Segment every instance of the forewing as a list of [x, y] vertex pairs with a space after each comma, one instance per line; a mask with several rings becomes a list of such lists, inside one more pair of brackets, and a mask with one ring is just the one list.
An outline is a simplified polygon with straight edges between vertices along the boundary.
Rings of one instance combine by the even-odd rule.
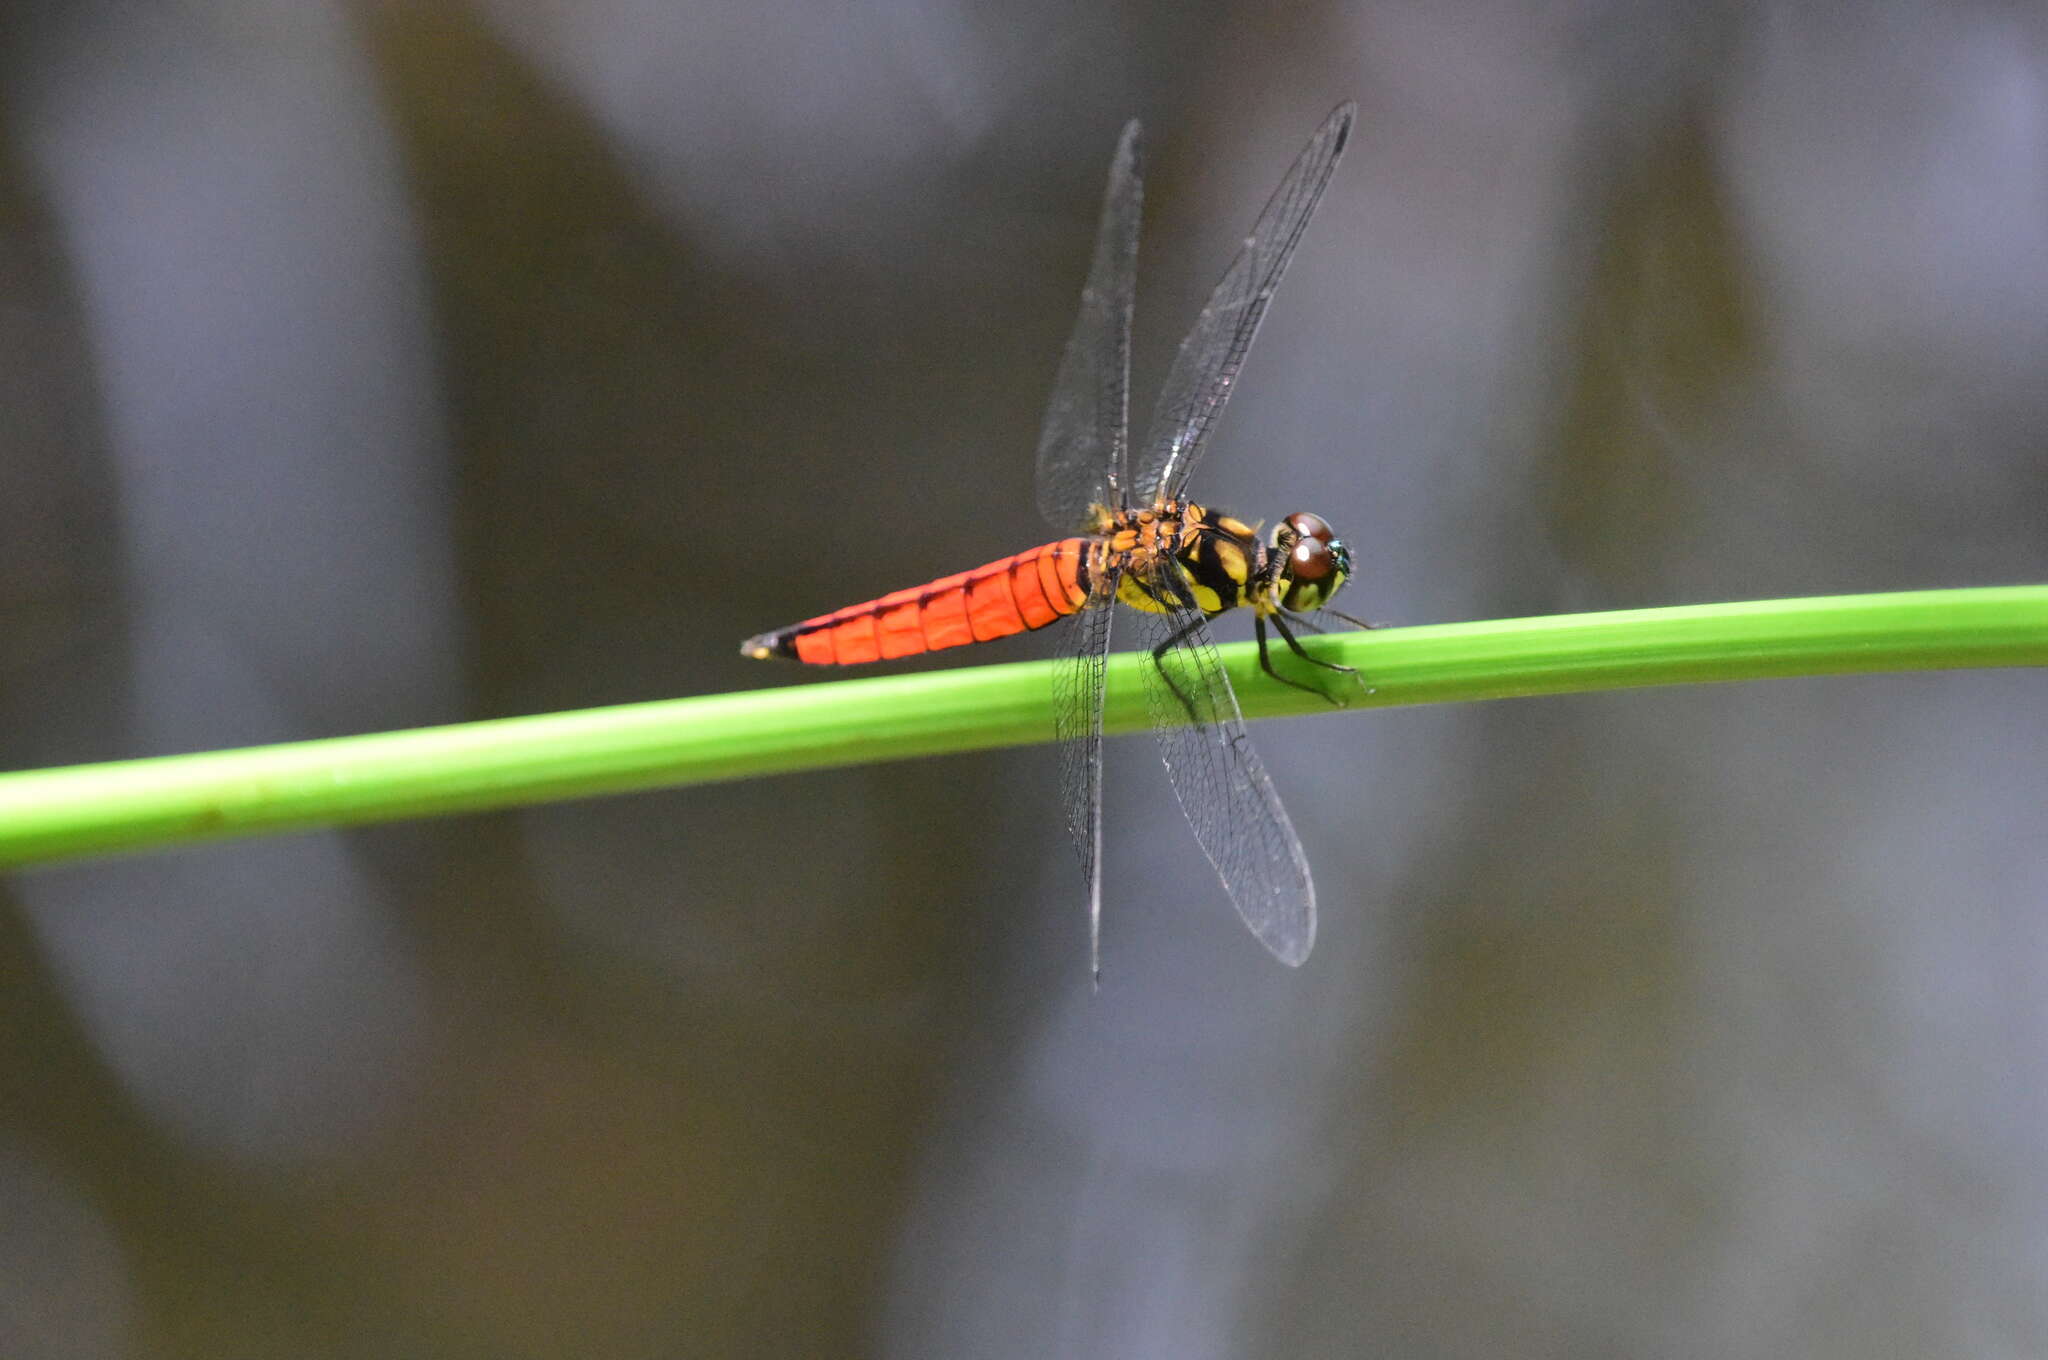
[[1231, 395], [1239, 371], [1272, 296], [1331, 177], [1345, 147], [1356, 114], [1355, 104], [1347, 103], [1334, 110], [1312, 138], [1278, 186], [1178, 352], [1162, 388], [1129, 485], [1141, 505], [1160, 497], [1177, 497], [1198, 460], [1212, 428]]
[[1282, 962], [1297, 966], [1311, 953], [1316, 929], [1314, 890], [1303, 849], [1250, 737], [1202, 614], [1187, 595], [1180, 567], [1169, 559], [1145, 580], [1148, 591], [1166, 607], [1162, 614], [1140, 613], [1147, 651], [1161, 651], [1159, 665], [1147, 665], [1148, 695], [1170, 781], [1199, 842], [1244, 921], [1256, 937]]
[[1119, 505], [1127, 456], [1129, 350], [1135, 275], [1135, 259], [1142, 203], [1141, 132], [1137, 120], [1126, 124], [1112, 163], [1092, 263], [1045, 415], [1037, 453], [1037, 496], [1041, 512], [1059, 532], [1068, 533], [1087, 526], [1092, 504]]
[[1104, 687], [1117, 575], [1113, 569], [1102, 574], [1091, 601], [1066, 625], [1055, 665], [1055, 730], [1060, 752], [1060, 792], [1070, 834], [1080, 860], [1088, 895], [1091, 976], [1100, 977], [1102, 730]]

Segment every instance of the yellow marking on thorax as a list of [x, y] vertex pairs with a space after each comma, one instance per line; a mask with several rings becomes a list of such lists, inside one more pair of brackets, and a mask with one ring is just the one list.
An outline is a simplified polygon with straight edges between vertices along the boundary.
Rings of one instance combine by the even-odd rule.
[[1148, 595], [1143, 590], [1138, 583], [1138, 578], [1133, 574], [1127, 573], [1119, 580], [1117, 597], [1120, 602], [1132, 608], [1151, 613], [1165, 613], [1164, 609]]
[[1248, 582], [1250, 574], [1250, 560], [1241, 543], [1236, 537], [1212, 536], [1213, 550], [1222, 569], [1241, 588]]
[[1256, 526], [1248, 524], [1231, 516], [1218, 514], [1213, 521], [1216, 527], [1236, 538], [1242, 539], [1255, 538], [1257, 534]]

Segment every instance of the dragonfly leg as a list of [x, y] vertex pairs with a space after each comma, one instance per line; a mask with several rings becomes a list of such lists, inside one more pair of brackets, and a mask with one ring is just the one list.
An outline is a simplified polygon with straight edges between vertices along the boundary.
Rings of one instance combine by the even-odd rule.
[[[1305, 662], [1326, 670], [1349, 675], [1363, 687], [1364, 682], [1355, 667], [1319, 659], [1309, 654], [1300, 644], [1284, 616], [1277, 613], [1271, 616], [1271, 622], [1291, 651]], [[1267, 617], [1255, 615], [1255, 631], [1259, 647], [1261, 666], [1272, 678], [1302, 690], [1316, 694], [1341, 707], [1342, 701], [1315, 686], [1282, 675], [1272, 666], [1265, 629]]]
[[[1268, 642], [1265, 616], [1254, 616], [1255, 632], [1259, 650], [1261, 668], [1273, 679], [1306, 692], [1323, 694], [1317, 687], [1281, 674], [1272, 664]], [[1291, 636], [1288, 641], [1298, 653], [1302, 650]], [[1315, 664], [1328, 666], [1332, 663], [1316, 662], [1314, 658], [1307, 658]], [[1347, 667], [1335, 667], [1339, 669], [1352, 669]]]
[[[1316, 635], [1327, 635], [1331, 630], [1323, 625], [1313, 616], [1302, 614], [1293, 614], [1289, 616], [1293, 627], [1306, 629]], [[1365, 621], [1332, 609], [1325, 608], [1319, 612], [1330, 614], [1355, 628], [1362, 630], [1377, 630], [1384, 626]]]
[[[1187, 623], [1152, 649], [1152, 658], [1162, 678], [1173, 693], [1187, 715], [1191, 724], [1199, 724], [1201, 719], [1192, 700], [1175, 681], [1171, 670], [1165, 663], [1166, 654], [1179, 642], [1200, 627], [1205, 619], [1199, 612]], [[1192, 608], [1191, 594], [1188, 602]]]
[[1354, 667], [1320, 659], [1309, 654], [1300, 644], [1283, 615], [1274, 614], [1271, 621], [1293, 653], [1310, 664], [1333, 671], [1351, 674], [1357, 673]]

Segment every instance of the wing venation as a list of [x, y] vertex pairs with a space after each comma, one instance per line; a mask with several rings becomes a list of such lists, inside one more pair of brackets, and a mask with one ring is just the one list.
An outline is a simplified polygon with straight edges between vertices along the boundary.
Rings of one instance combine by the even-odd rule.
[[1127, 485], [1139, 504], [1179, 496], [1231, 394], [1237, 377], [1276, 288], [1287, 267], [1345, 149], [1356, 114], [1355, 104], [1347, 103], [1332, 111], [1281, 181], [1179, 349], [1164, 382]]

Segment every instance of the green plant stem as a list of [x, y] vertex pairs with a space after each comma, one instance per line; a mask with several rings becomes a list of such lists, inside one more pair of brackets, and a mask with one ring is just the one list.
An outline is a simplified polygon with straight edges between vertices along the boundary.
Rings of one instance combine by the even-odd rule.
[[[374, 822], [1038, 742], [1052, 738], [1050, 662], [956, 668], [253, 748], [0, 775], [0, 866], [9, 867], [270, 832]], [[1373, 688], [1314, 672], [1274, 647], [1282, 670], [1322, 680], [1346, 707], [1361, 708], [1804, 675], [2048, 664], [2048, 585], [1704, 605], [1354, 632], [1309, 640], [1318, 657], [1357, 667]], [[1265, 678], [1249, 643], [1220, 648], [1247, 717], [1331, 712], [1329, 702]], [[1105, 722], [1110, 732], [1135, 731], [1149, 722], [1139, 653], [1112, 657]]]

